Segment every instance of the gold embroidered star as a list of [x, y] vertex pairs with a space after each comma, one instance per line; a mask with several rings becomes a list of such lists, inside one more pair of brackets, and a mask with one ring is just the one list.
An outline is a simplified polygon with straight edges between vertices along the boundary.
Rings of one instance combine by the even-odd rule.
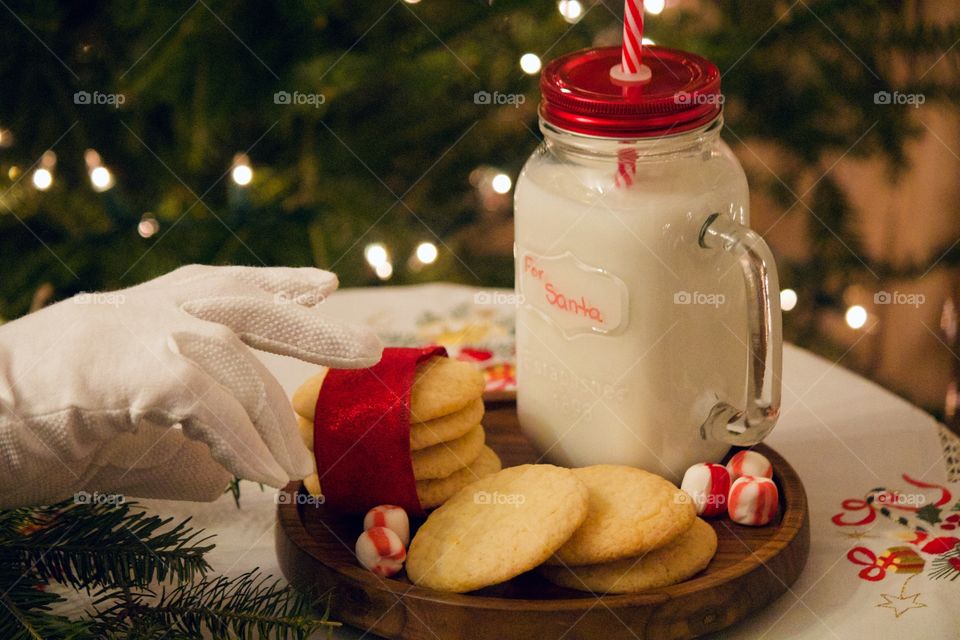
[[867, 532], [863, 531], [856, 530], [848, 532], [843, 531], [839, 533], [849, 538], [859, 541], [868, 536]]
[[[922, 594], [918, 592], [909, 596], [904, 595], [904, 591], [902, 588], [899, 595], [885, 594], [880, 595], [886, 601], [875, 605], [879, 608], [889, 608], [893, 610], [896, 618], [900, 618], [905, 613], [911, 609], [918, 608], [925, 608], [927, 605], [918, 601], [918, 597]], [[913, 603], [906, 606], [903, 605], [908, 602]]]

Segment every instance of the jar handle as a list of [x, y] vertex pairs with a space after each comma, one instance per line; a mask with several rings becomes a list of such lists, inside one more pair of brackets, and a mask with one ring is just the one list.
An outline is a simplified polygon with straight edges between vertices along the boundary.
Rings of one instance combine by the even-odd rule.
[[699, 245], [706, 249], [727, 251], [736, 258], [743, 275], [747, 302], [748, 346], [746, 407], [739, 409], [724, 401], [716, 402], [701, 428], [701, 436], [741, 446], [759, 443], [773, 428], [780, 414], [782, 359], [782, 327], [777, 270], [771, 251], [761, 236], [749, 228], [720, 213], [712, 213], [704, 223], [699, 234]]

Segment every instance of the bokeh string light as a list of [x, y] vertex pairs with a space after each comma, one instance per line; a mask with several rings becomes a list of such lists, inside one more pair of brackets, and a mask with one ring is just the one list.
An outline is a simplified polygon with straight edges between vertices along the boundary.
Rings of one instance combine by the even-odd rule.
[[159, 231], [159, 223], [155, 217], [151, 213], [147, 212], [143, 216], [138, 224], [137, 231], [141, 237], [146, 239], [151, 237]]
[[231, 178], [236, 185], [243, 187], [247, 186], [252, 182], [253, 176], [253, 170], [250, 164], [250, 160], [246, 154], [239, 153], [235, 155], [231, 171]]
[[[55, 152], [51, 150], [47, 150], [41, 157], [39, 161], [39, 166], [34, 172], [31, 177], [31, 181], [33, 185], [38, 191], [47, 191], [53, 184], [53, 172], [57, 162], [57, 157]], [[13, 166], [8, 174], [11, 180], [15, 178], [19, 173], [19, 169]]]
[[100, 192], [108, 190], [113, 186], [114, 182], [112, 174], [106, 167], [100, 166], [93, 168], [90, 172], [90, 180], [95, 190]]
[[502, 195], [509, 193], [512, 187], [512, 180], [506, 173], [498, 173], [491, 179], [491, 188], [497, 193]]
[[540, 57], [533, 53], [528, 52], [521, 56], [519, 63], [522, 70], [529, 75], [535, 75], [540, 72], [542, 64]]
[[364, 250], [364, 257], [368, 263], [373, 269], [378, 278], [382, 280], [387, 280], [391, 278], [393, 274], [393, 266], [390, 260], [390, 256], [385, 246], [380, 242], [368, 244]]
[[582, 3], [578, 0], [561, 0], [558, 3], [558, 10], [565, 21], [572, 24], [577, 22], [582, 16], [584, 12]]
[[389, 255], [385, 247], [382, 243], [371, 243], [366, 246], [364, 250], [364, 256], [369, 265], [375, 268], [379, 265], [389, 262]]
[[853, 329], [860, 329], [864, 327], [869, 317], [868, 313], [864, 307], [860, 305], [852, 305], [846, 310], [845, 317], [845, 321], [848, 326]]
[[89, 179], [94, 190], [98, 192], [103, 192], [108, 190], [114, 186], [115, 182], [112, 173], [103, 164], [100, 154], [95, 149], [87, 149], [84, 153], [84, 159], [88, 172]]
[[644, 0], [644, 11], [652, 15], [658, 15], [664, 10], [665, 6], [665, 0]]
[[793, 310], [796, 306], [798, 301], [798, 294], [792, 289], [783, 289], [780, 293], [780, 303], [782, 311], [788, 312]]
[[434, 263], [438, 257], [438, 249], [434, 243], [425, 241], [420, 243], [415, 250], [415, 254], [418, 261], [426, 265]]
[[41, 168], [36, 169], [32, 175], [32, 183], [37, 190], [42, 191], [49, 189], [53, 181], [53, 176], [50, 170], [41, 167]]

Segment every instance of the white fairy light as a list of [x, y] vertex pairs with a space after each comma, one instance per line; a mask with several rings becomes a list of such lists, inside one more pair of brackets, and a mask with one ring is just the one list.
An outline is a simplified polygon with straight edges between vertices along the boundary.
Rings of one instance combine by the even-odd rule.
[[782, 311], [786, 311], [787, 312], [793, 310], [796, 306], [798, 299], [797, 293], [792, 289], [783, 289], [780, 293], [780, 303]]
[[415, 254], [419, 261], [424, 264], [431, 264], [435, 262], [438, 256], [438, 250], [435, 244], [431, 242], [422, 242], [417, 246]]
[[159, 229], [159, 222], [152, 216], [146, 213], [139, 223], [137, 229], [139, 235], [144, 238], [149, 238], [156, 234]]
[[643, 8], [646, 12], [652, 15], [658, 15], [664, 10], [665, 4], [665, 0], [645, 0]]
[[564, 20], [570, 23], [575, 23], [583, 16], [583, 4], [578, 0], [561, 0], [558, 3], [558, 9]]
[[644, 45], [654, 45], [656, 44], [654, 40], [650, 38], [646, 37], [642, 37], [641, 42]]
[[848, 326], [853, 329], [861, 329], [866, 323], [868, 318], [868, 314], [865, 308], [860, 305], [853, 305], [846, 310], [845, 317], [845, 321]]
[[99, 154], [96, 150], [88, 148], [84, 153], [84, 160], [87, 167], [91, 169], [102, 164], [101, 158]]
[[52, 173], [47, 168], [38, 168], [32, 175], [32, 182], [35, 188], [41, 191], [45, 191], [52, 185], [53, 179]]
[[366, 246], [364, 250], [364, 256], [369, 265], [376, 268], [381, 265], [389, 262], [389, 255], [384, 245], [380, 243], [371, 243]]
[[245, 154], [239, 153], [234, 156], [233, 162], [233, 166], [231, 170], [231, 179], [239, 186], [244, 187], [250, 184], [253, 178], [253, 171], [250, 165], [249, 157]]
[[512, 181], [510, 177], [504, 173], [499, 173], [494, 176], [491, 182], [491, 186], [494, 191], [499, 194], [505, 194], [509, 192], [512, 186]]
[[114, 184], [114, 179], [110, 171], [105, 166], [96, 166], [90, 172], [89, 177], [92, 185], [95, 191], [102, 192], [111, 188]]
[[253, 177], [253, 172], [251, 167], [247, 165], [238, 165], [233, 168], [231, 175], [232, 178], [235, 183], [240, 186], [245, 186], [249, 185]]
[[392, 276], [393, 272], [393, 266], [388, 260], [379, 264], [375, 268], [375, 272], [378, 277], [382, 280], [388, 280]]
[[520, 57], [520, 68], [526, 73], [530, 75], [536, 75], [540, 70], [542, 65], [541, 60], [536, 54], [527, 52]]

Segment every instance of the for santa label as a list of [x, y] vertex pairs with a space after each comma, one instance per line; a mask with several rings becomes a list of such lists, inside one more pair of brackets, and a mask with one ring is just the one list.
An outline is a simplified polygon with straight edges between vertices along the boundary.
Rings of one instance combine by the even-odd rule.
[[600, 268], [585, 264], [569, 252], [554, 256], [543, 256], [527, 251], [521, 251], [519, 264], [521, 268], [517, 281], [522, 304], [535, 310], [552, 323], [567, 337], [585, 333], [607, 335], [616, 333], [627, 325], [628, 294], [626, 285], [620, 278]]

